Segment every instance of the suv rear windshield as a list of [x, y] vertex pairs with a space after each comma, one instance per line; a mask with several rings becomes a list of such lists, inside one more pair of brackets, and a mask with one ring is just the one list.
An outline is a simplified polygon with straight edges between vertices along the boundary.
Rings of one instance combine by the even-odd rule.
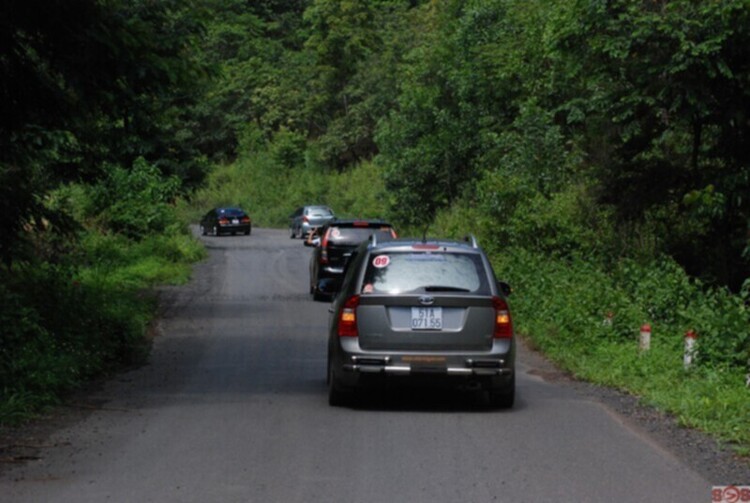
[[356, 244], [368, 240], [371, 235], [376, 235], [377, 239], [381, 241], [392, 239], [394, 236], [391, 226], [381, 226], [379, 227], [332, 227], [329, 232], [328, 239], [337, 245]]
[[486, 295], [490, 293], [486, 271], [480, 256], [475, 253], [391, 252], [393, 253], [376, 253], [369, 258], [362, 290], [365, 293], [443, 292], [462, 292]]

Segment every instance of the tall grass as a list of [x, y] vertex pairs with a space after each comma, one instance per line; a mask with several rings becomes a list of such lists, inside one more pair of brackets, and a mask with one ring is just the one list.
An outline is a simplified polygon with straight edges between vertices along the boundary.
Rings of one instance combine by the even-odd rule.
[[150, 290], [156, 284], [183, 283], [189, 278], [192, 262], [203, 257], [204, 249], [189, 235], [176, 227], [163, 234], [151, 235], [136, 242], [117, 234], [103, 234], [93, 231], [84, 232], [74, 252], [64, 262], [35, 261], [0, 270], [0, 366], [0, 423], [13, 424], [27, 419], [44, 407], [58, 403], [67, 393], [93, 378], [145, 361], [149, 350], [148, 327], [156, 312], [156, 299]]

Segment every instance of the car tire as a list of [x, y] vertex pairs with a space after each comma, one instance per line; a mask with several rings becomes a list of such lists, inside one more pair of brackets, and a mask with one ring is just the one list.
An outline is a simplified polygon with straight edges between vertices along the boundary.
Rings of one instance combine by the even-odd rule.
[[346, 405], [350, 398], [350, 393], [343, 390], [337, 380], [332, 368], [329, 363], [328, 378], [328, 404], [333, 407], [338, 407]]
[[311, 287], [311, 288], [313, 296], [313, 300], [316, 301], [323, 301], [330, 300], [328, 296], [320, 292], [318, 288], [314, 286]]
[[247, 236], [249, 236], [251, 233], [252, 228], [250, 227], [248, 227], [248, 229], [244, 231], [244, 234]]
[[501, 391], [489, 391], [490, 406], [503, 409], [509, 409], [513, 407], [515, 399], [515, 379], [513, 379], [508, 389]]
[[212, 231], [212, 235], [216, 237], [218, 237], [220, 234], [219, 230], [217, 226], [213, 226]]

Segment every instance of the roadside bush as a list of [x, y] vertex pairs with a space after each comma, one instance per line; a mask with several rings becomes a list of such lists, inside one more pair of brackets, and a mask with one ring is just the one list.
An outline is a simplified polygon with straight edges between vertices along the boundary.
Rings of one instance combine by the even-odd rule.
[[149, 235], [136, 241], [119, 234], [104, 234], [88, 231], [81, 233], [75, 252], [57, 264], [41, 261], [29, 262], [11, 269], [0, 268], [0, 344], [0, 423], [21, 421], [44, 406], [56, 403], [64, 394], [90, 379], [122, 367], [143, 362], [148, 352], [147, 330], [156, 308], [155, 297], [148, 292], [154, 284], [185, 282], [190, 274], [190, 264], [204, 256], [206, 250], [180, 226], [171, 226], [163, 233]]
[[[748, 371], [750, 312], [743, 299], [724, 290], [705, 290], [703, 285], [689, 278], [677, 264], [665, 257], [647, 264], [625, 259], [611, 266], [589, 260], [552, 258], [547, 254], [520, 248], [507, 248], [492, 255], [498, 276], [510, 282], [514, 292], [510, 300], [517, 330], [548, 356], [578, 377], [592, 382], [622, 389], [642, 397], [643, 401], [675, 414], [683, 424], [704, 429], [726, 440], [750, 446], [750, 418], [746, 413], [750, 390], [745, 385], [745, 375]], [[684, 334], [689, 328], [698, 332], [696, 361], [688, 372], [683, 368]], [[638, 352], [639, 327], [647, 321], [652, 327], [651, 350], [645, 353]]]
[[171, 205], [179, 192], [180, 182], [177, 177], [164, 177], [156, 167], [149, 164], [143, 159], [137, 159], [130, 170], [115, 165], [109, 169], [107, 178], [92, 189], [88, 214], [96, 218], [102, 227], [135, 239], [140, 239], [151, 233], [164, 232], [169, 226], [177, 223]]
[[108, 289], [82, 280], [73, 268], [46, 264], [37, 264], [13, 272], [12, 276], [6, 272], [5, 282], [0, 288], [0, 322], [3, 326], [0, 356], [0, 422], [17, 420], [41, 406], [55, 403], [62, 393], [75, 387], [82, 382], [119, 365], [142, 361], [146, 348], [143, 336], [143, 326], [153, 308], [147, 299], [139, 298], [128, 291]]

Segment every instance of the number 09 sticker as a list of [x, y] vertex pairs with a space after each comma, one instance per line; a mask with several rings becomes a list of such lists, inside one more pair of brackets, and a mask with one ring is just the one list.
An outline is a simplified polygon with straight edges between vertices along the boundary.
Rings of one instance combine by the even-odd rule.
[[375, 256], [372, 262], [373, 266], [377, 268], [384, 268], [388, 266], [390, 262], [390, 260], [389, 256], [385, 255]]

